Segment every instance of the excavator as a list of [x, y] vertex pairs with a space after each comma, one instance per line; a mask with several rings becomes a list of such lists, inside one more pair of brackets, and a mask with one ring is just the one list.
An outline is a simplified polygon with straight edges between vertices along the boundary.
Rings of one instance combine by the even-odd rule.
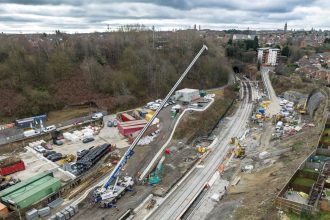
[[163, 163], [165, 159], [165, 156], [163, 156], [159, 162], [154, 172], [150, 174], [148, 181], [148, 184], [152, 186], [154, 186], [158, 184], [161, 180], [160, 176], [162, 175], [164, 171], [162, 170], [164, 170]]
[[307, 106], [308, 98], [306, 98], [306, 100], [304, 104], [305, 105], [299, 105], [298, 103], [297, 108], [300, 114], [305, 115], [307, 112]]
[[234, 144], [235, 146], [234, 152], [237, 159], [238, 158], [243, 158], [245, 155], [245, 148], [241, 146], [237, 137], [232, 137], [230, 143], [230, 144]]

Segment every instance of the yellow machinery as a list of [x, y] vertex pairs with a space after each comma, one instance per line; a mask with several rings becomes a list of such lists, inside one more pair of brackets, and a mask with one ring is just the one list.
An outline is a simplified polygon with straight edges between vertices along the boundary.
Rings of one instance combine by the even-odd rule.
[[307, 104], [308, 98], [307, 97], [305, 104], [303, 106], [299, 106], [301, 107], [297, 109], [299, 109], [299, 113], [303, 115], [305, 115], [307, 112]]
[[279, 121], [283, 121], [281, 122], [285, 123], [288, 121], [285, 119], [285, 116], [278, 114], [276, 115], [274, 115], [272, 119], [272, 123], [275, 124]]
[[304, 104], [305, 105], [299, 105], [298, 103], [297, 108], [300, 114], [304, 114], [303, 115], [307, 113], [307, 106], [308, 98], [307, 98]]
[[59, 159], [58, 164], [62, 165], [67, 162], [68, 163], [73, 162], [76, 158], [76, 156], [72, 154], [67, 154], [69, 155], [65, 155], [63, 158], [63, 159], [60, 160]]
[[235, 148], [234, 151], [235, 155], [237, 158], [241, 158], [245, 156], [245, 148], [241, 146], [237, 137], [233, 137], [232, 139], [231, 137], [231, 141], [230, 144], [235, 144]]
[[205, 153], [206, 152], [206, 148], [201, 146], [198, 146], [197, 149], [198, 152], [201, 153]]

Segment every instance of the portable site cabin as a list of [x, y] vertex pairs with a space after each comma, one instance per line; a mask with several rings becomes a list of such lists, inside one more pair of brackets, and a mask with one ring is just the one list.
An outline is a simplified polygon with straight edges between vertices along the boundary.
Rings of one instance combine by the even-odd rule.
[[184, 88], [186, 89], [182, 89], [175, 92], [175, 96], [176, 100], [177, 100], [190, 103], [191, 102], [200, 98], [200, 95], [199, 90], [195, 89]]

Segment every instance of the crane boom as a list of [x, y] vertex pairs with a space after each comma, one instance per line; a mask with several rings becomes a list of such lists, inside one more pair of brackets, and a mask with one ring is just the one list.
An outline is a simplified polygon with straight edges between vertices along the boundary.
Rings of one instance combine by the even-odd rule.
[[104, 190], [108, 189], [111, 184], [118, 176], [121, 170], [128, 160], [134, 153], [134, 149], [141, 138], [157, 116], [165, 104], [174, 92], [185, 77], [191, 68], [204, 51], [204, 50], [208, 50], [208, 46], [204, 45], [203, 46], [187, 68], [176, 83], [172, 88], [165, 98], [161, 103], [159, 107], [156, 111], [153, 116], [140, 132], [123, 156], [112, 172], [108, 180], [103, 186]]

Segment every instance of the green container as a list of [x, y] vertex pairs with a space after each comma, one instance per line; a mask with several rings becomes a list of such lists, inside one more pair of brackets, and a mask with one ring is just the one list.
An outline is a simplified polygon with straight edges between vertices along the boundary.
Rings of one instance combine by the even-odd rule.
[[61, 186], [61, 183], [59, 179], [53, 177], [53, 173], [45, 175], [45, 173], [42, 175], [40, 174], [25, 181], [23, 181], [21, 185], [13, 189], [7, 188], [11, 191], [1, 198], [2, 201], [20, 209], [24, 209], [24, 208], [28, 207], [44, 198], [49, 195], [59, 190]]
[[171, 111], [171, 117], [174, 118], [175, 118], [177, 113], [175, 112], [177, 111]]
[[0, 192], [0, 196], [1, 198], [8, 195], [9, 194], [18, 190], [38, 180], [46, 177], [47, 176], [53, 177], [53, 172], [51, 171], [46, 171], [32, 177], [6, 189]]
[[206, 92], [205, 90], [200, 90], [200, 95], [201, 97], [205, 97], [207, 93]]

